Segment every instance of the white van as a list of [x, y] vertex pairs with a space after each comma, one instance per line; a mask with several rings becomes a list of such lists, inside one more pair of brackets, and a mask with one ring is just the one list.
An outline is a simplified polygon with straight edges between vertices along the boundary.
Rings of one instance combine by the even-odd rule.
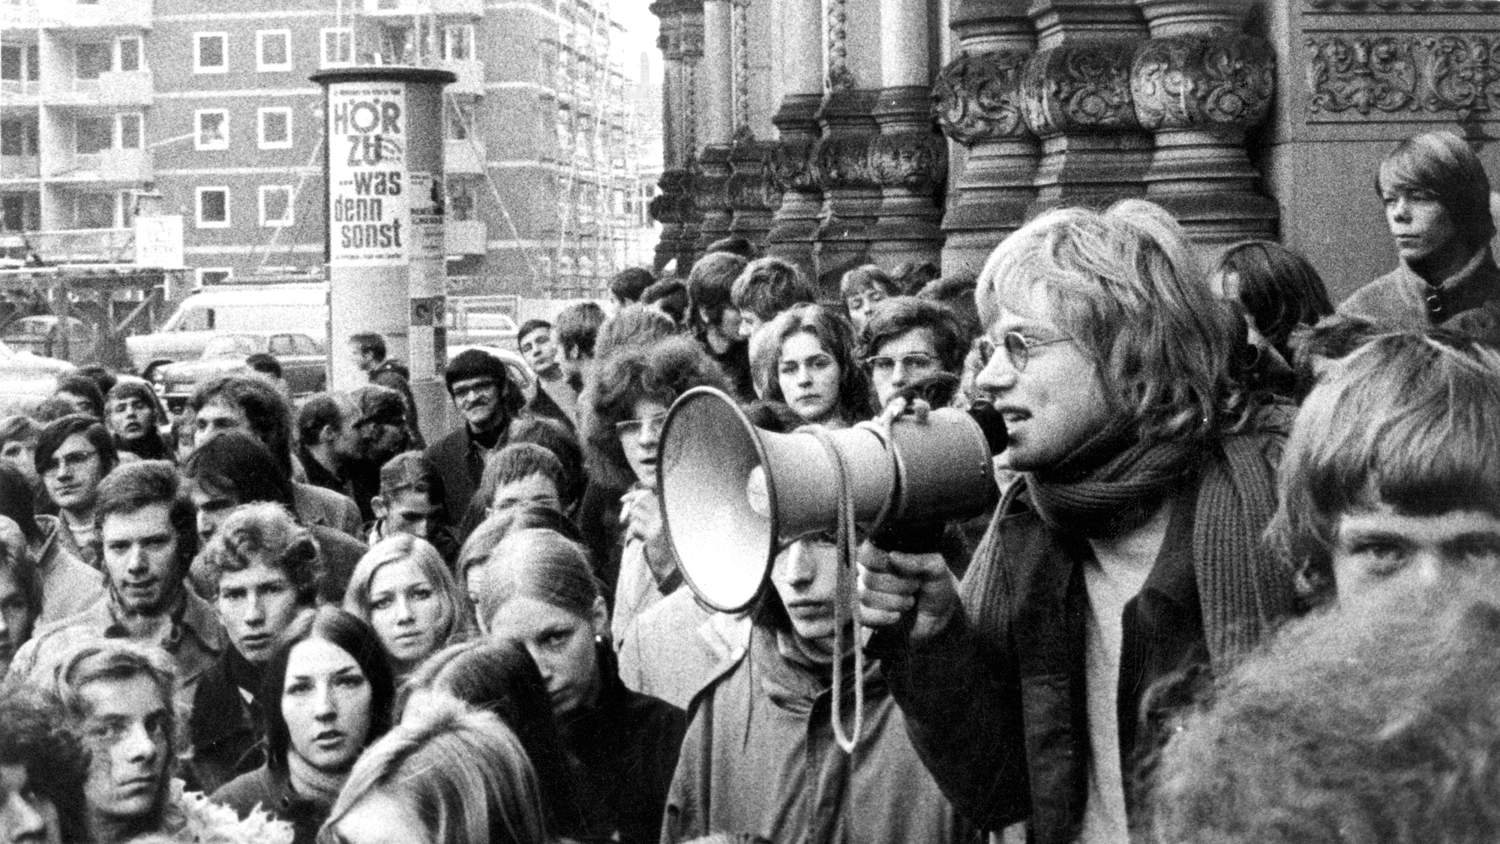
[[328, 327], [328, 292], [326, 282], [310, 283], [236, 284], [199, 289], [185, 298], [174, 313], [152, 334], [127, 337], [126, 342], [132, 364], [138, 373], [149, 380], [152, 370], [165, 363], [198, 358], [206, 344], [219, 331], [274, 331], [303, 333], [321, 340], [326, 338]]

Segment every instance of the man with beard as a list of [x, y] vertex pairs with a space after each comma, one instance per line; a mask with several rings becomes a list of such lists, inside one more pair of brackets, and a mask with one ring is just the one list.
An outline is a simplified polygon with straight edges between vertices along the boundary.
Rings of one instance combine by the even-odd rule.
[[106, 421], [111, 431], [118, 451], [131, 453], [144, 460], [173, 460], [173, 455], [161, 435], [160, 428], [162, 421], [157, 415], [158, 404], [149, 383], [126, 375], [110, 389], [105, 401]]
[[75, 647], [94, 638], [120, 639], [163, 649], [170, 657], [180, 681], [179, 702], [189, 704], [199, 678], [218, 660], [228, 642], [213, 608], [183, 585], [197, 546], [192, 502], [183, 494], [176, 470], [165, 461], [144, 461], [121, 466], [99, 484], [96, 512], [107, 589], [105, 597], [79, 614], [43, 628], [18, 653], [8, 676], [36, 681], [48, 676]]
[[361, 509], [362, 518], [369, 520], [349, 478], [350, 464], [360, 458], [360, 438], [355, 426], [358, 412], [353, 402], [345, 393], [324, 392], [308, 397], [302, 404], [297, 414], [298, 447], [297, 456], [309, 483], [350, 497]]
[[450, 520], [461, 517], [480, 482], [486, 458], [508, 444], [511, 422], [524, 408], [524, 394], [511, 382], [503, 361], [481, 350], [472, 349], [461, 353], [449, 363], [444, 376], [450, 396], [464, 418], [464, 424], [429, 447], [425, 454], [442, 478], [449, 502], [448, 515]]

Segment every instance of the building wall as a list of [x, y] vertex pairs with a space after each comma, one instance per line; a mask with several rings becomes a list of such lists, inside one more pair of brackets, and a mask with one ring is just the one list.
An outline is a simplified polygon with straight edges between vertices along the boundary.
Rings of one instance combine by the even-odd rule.
[[[643, 212], [641, 150], [628, 123], [654, 117], [631, 96], [652, 93], [626, 84], [618, 25], [600, 8], [575, 0], [245, 0], [215, 9], [199, 0], [108, 0], [74, 7], [73, 0], [22, 0], [0, 5], [0, 37], [10, 50], [35, 45], [35, 71], [0, 85], [0, 115], [6, 135], [24, 134], [0, 155], [0, 224], [47, 230], [79, 228], [81, 222], [127, 227], [135, 191], [152, 189], [162, 194], [165, 212], [184, 216], [186, 262], [201, 272], [242, 276], [264, 269], [317, 272], [322, 266], [325, 240], [321, 90], [308, 76], [333, 63], [411, 63], [449, 68], [460, 77], [445, 95], [450, 272], [456, 292], [595, 296], [619, 267], [649, 260], [652, 223]], [[139, 73], [110, 73], [80, 94], [75, 78], [72, 44], [128, 37], [140, 41]], [[73, 166], [78, 117], [114, 119], [116, 113], [138, 115], [141, 140], [130, 149], [111, 149], [90, 169]], [[290, 193], [290, 214], [264, 220], [263, 201], [279, 211]], [[631, 200], [620, 209], [603, 204], [617, 191]], [[644, 167], [656, 180], [659, 152]], [[221, 49], [198, 54], [202, 37]]]

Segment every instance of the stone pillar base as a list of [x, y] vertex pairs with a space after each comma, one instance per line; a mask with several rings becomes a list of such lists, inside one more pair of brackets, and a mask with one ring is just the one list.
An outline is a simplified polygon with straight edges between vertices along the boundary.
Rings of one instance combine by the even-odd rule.
[[712, 144], [704, 148], [699, 156], [695, 175], [696, 197], [696, 208], [702, 214], [694, 246], [694, 260], [705, 251], [710, 244], [729, 235], [732, 216], [727, 194], [727, 184], [730, 174], [730, 147], [726, 144]]
[[942, 200], [947, 168], [946, 142], [933, 128], [930, 90], [919, 85], [883, 89], [873, 115], [882, 133], [871, 141], [870, 164], [872, 174], [881, 187], [882, 197], [878, 220], [870, 233], [870, 253], [877, 263], [889, 268], [905, 262], [938, 262], [942, 243]]

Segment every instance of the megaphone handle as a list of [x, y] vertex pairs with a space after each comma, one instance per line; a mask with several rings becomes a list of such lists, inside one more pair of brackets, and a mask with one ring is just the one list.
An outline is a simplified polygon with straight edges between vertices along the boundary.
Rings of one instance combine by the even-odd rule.
[[[852, 754], [861, 736], [864, 706], [864, 677], [865, 663], [864, 648], [857, 645], [854, 649], [854, 700], [855, 712], [851, 731], [847, 734], [843, 730], [842, 667], [846, 629], [853, 621], [852, 597], [848, 600], [836, 600], [835, 605], [834, 652], [832, 685], [831, 720], [835, 741], [844, 752]], [[829, 455], [834, 467], [838, 502], [837, 517], [837, 589], [840, 596], [853, 596], [853, 547], [855, 539], [855, 508], [846, 468], [831, 437], [822, 428], [811, 428], [811, 432], [817, 437]]]

